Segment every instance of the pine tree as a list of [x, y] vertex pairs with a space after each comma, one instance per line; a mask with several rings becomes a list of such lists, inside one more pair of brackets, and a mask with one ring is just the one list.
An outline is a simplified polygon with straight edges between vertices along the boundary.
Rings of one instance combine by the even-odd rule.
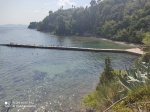
[[105, 60], [105, 67], [103, 72], [100, 77], [100, 81], [99, 84], [105, 84], [109, 82], [113, 79], [114, 75], [112, 66], [111, 65], [111, 61], [109, 57], [108, 56]]

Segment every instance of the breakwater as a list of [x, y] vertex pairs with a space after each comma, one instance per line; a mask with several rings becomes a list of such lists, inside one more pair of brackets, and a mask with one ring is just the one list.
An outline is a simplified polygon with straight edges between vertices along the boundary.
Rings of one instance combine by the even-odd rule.
[[[140, 52], [138, 48], [136, 48], [134, 49], [107, 49], [93, 48], [89, 48], [75, 47], [61, 46], [48, 46], [38, 45], [40, 46], [34, 45], [30, 45], [26, 44], [26, 45], [19, 44], [15, 44], [9, 43], [11, 44], [0, 44], [0, 46], [14, 47], [27, 48], [32, 48], [47, 49], [51, 49], [62, 50], [66, 50], [81, 51], [86, 51], [101, 52], [108, 52], [121, 53], [125, 53], [138, 55], [142, 55], [143, 53], [141, 50]], [[138, 49], [138, 53], [137, 50], [137, 49]]]

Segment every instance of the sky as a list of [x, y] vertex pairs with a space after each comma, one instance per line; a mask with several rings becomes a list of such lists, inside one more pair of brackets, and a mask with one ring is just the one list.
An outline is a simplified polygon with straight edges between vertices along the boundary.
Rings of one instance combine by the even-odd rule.
[[74, 5], [77, 7], [84, 6], [82, 7], [88, 6], [91, 0], [0, 0], [0, 25], [9, 24], [22, 24], [27, 25], [31, 22], [34, 21], [38, 22], [42, 20], [43, 20], [43, 18], [47, 16], [49, 11], [53, 11], [53, 12], [57, 10], [63, 5], [64, 9], [69, 8], [71, 8], [73, 4]]

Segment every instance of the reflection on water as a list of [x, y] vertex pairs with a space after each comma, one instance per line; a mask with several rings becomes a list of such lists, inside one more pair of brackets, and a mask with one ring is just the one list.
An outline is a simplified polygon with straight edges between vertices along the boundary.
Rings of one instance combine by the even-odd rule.
[[[4, 106], [5, 102], [10, 100], [18, 102], [29, 101], [33, 103], [37, 107], [27, 108], [11, 108], [10, 112], [18, 112], [16, 111], [25, 112], [32, 112], [36, 110], [39, 112], [43, 112], [47, 111], [54, 112], [73, 112], [77, 110], [80, 110], [81, 106], [80, 105], [82, 97], [86, 94], [90, 93], [96, 86], [99, 80], [99, 75], [102, 71], [104, 67], [104, 60], [106, 56], [110, 56], [114, 68], [124, 69], [125, 65], [130, 66], [135, 59], [137, 59], [137, 56], [125, 54], [117, 53], [99, 53], [76, 51], [68, 51], [54, 50], [34, 49], [18, 48], [0, 47], [0, 104]], [[83, 45], [87, 46], [91, 44], [92, 47], [92, 43], [86, 42], [83, 38], [83, 40], [72, 38], [74, 39], [64, 38], [58, 37], [43, 33], [21, 28], [7, 31], [6, 30], [0, 31], [0, 36], [1, 42], [7, 43], [12, 42], [22, 44], [27, 44], [25, 43], [33, 44], [33, 43], [37, 44], [52, 45], [63, 44], [72, 46], [77, 45], [81, 46]], [[3, 112], [6, 112], [6, 108], [2, 107]], [[22, 34], [21, 36], [17, 34]]]
[[17, 28], [1, 27], [0, 28], [0, 43], [11, 43], [9, 42], [20, 44], [42, 45], [49, 46], [53, 45], [62, 46], [68, 46], [83, 47], [100, 48], [109, 48], [113, 49], [118, 48], [122, 49], [127, 48], [132, 48], [129, 46], [125, 45], [121, 45], [106, 41], [97, 38], [89, 37], [77, 37], [71, 36], [73, 37], [65, 36], [58, 36], [50, 35], [49, 33], [45, 33], [39, 32], [35, 30], [28, 29], [24, 27], [20, 28], [21, 27]]

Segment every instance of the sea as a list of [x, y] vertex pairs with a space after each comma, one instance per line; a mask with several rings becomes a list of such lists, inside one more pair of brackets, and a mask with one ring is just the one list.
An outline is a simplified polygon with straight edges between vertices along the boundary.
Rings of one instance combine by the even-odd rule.
[[[129, 67], [132, 66], [134, 61], [138, 59], [138, 56], [129, 54], [121, 53], [98, 52], [80, 51], [73, 51], [59, 50], [45, 49], [23, 48], [8, 47], [0, 46], [0, 108], [1, 112], [5, 112], [9, 109], [9, 112], [80, 112], [85, 109], [82, 101], [82, 97], [92, 92], [95, 88], [99, 81], [100, 74], [102, 73], [105, 66], [105, 58], [109, 56], [112, 62], [112, 66], [114, 69], [125, 70], [125, 67]], [[9, 27], [0, 26], [0, 44], [7, 44], [11, 43], [18, 44], [39, 45], [50, 46], [58, 46], [92, 48], [96, 48], [127, 49], [132, 47], [128, 45], [123, 45], [103, 40], [99, 38], [91, 37], [62, 36], [53, 35], [49, 33], [40, 32], [32, 29], [28, 29], [27, 26], [19, 27], [21, 26]]]

